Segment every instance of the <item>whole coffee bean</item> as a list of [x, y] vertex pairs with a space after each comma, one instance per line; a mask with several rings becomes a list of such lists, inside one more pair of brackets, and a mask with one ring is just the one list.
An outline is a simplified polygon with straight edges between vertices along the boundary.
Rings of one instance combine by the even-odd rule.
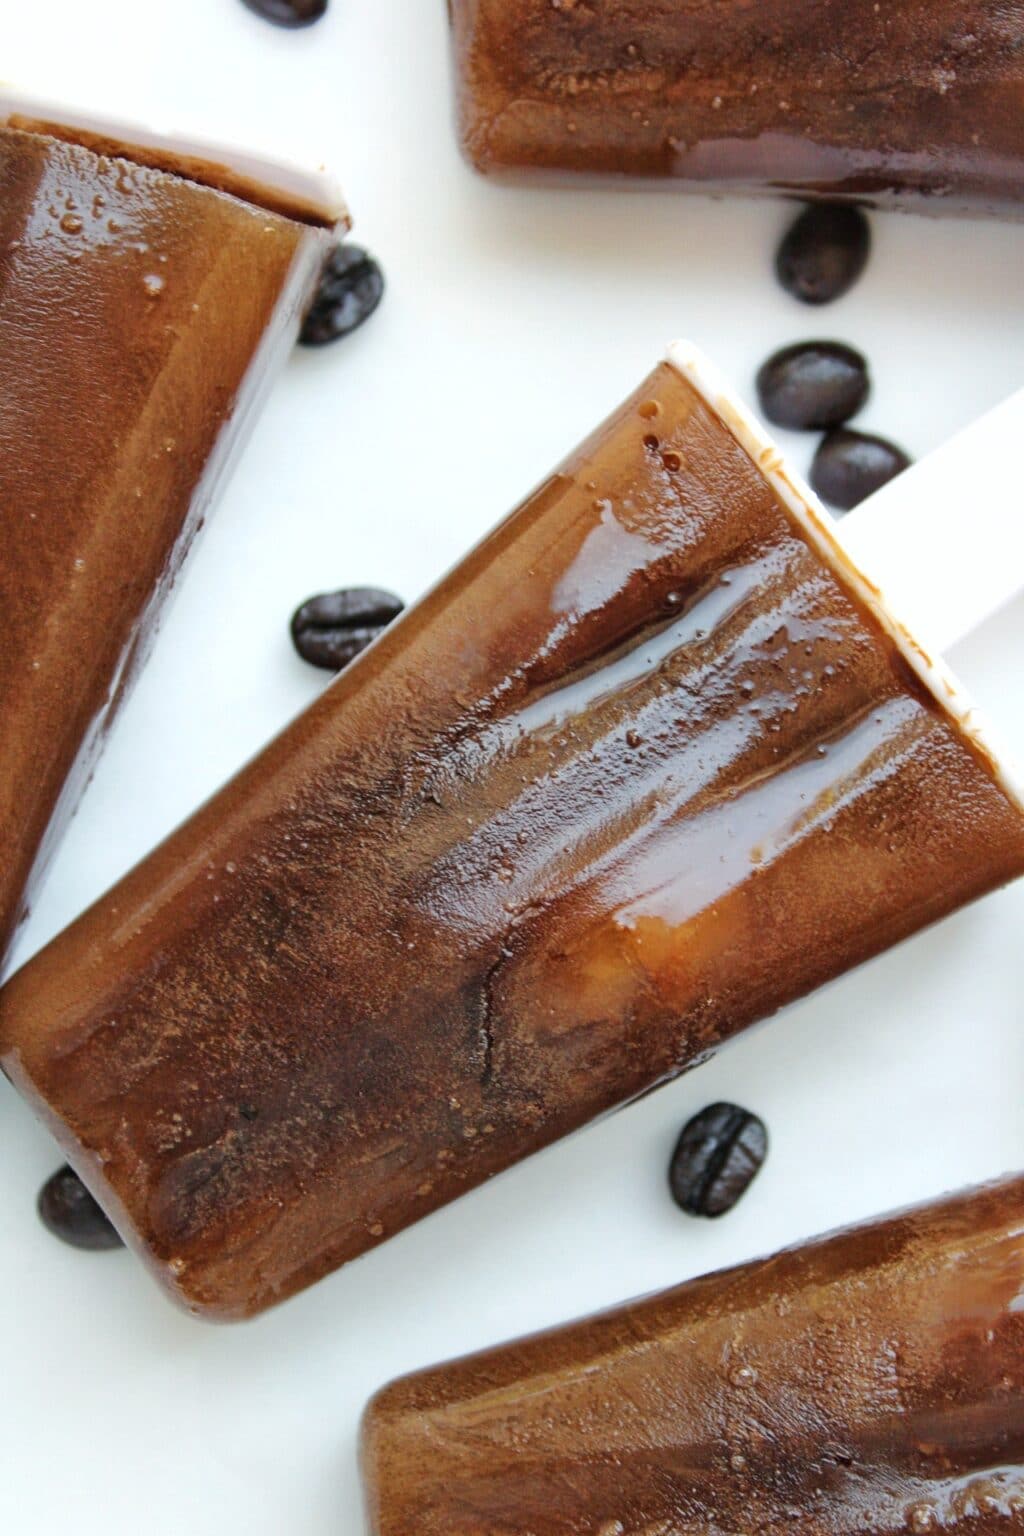
[[826, 433], [813, 460], [810, 475], [811, 484], [821, 498], [842, 512], [850, 510], [909, 466], [912, 461], [904, 451], [886, 439], [842, 428]]
[[869, 378], [866, 360], [859, 352], [838, 342], [810, 341], [782, 349], [771, 356], [759, 370], [756, 382], [761, 409], [768, 420], [783, 427], [806, 430], [836, 427], [848, 421], [863, 405], [869, 393]]
[[677, 1204], [690, 1215], [714, 1218], [724, 1215], [736, 1205], [760, 1170], [767, 1155], [768, 1137], [765, 1125], [758, 1117], [733, 1104], [716, 1103], [700, 1111], [683, 1129], [671, 1161], [669, 1173], [670, 1188]]
[[392, 593], [370, 588], [352, 588], [313, 597], [299, 607], [291, 619], [291, 633], [296, 650], [304, 660], [327, 670], [340, 671], [374, 640], [403, 611], [404, 603]]
[[298, 28], [310, 25], [318, 20], [327, 12], [328, 0], [243, 0], [243, 4], [254, 13], [278, 26], [286, 28]]
[[793, 297], [807, 304], [820, 305], [834, 301], [851, 288], [865, 269], [871, 246], [870, 227], [863, 211], [852, 205], [823, 203], [810, 205], [791, 226], [781, 243], [776, 258], [776, 273], [781, 284]]
[[323, 346], [350, 334], [365, 322], [378, 307], [384, 292], [384, 277], [379, 264], [361, 246], [342, 242], [331, 249], [323, 268], [317, 292], [304, 319], [299, 339], [304, 346]]
[[108, 1251], [123, 1247], [122, 1241], [101, 1208], [72, 1169], [65, 1164], [43, 1186], [38, 1197], [37, 1208], [43, 1223], [51, 1233], [66, 1243], [79, 1249], [93, 1251]]

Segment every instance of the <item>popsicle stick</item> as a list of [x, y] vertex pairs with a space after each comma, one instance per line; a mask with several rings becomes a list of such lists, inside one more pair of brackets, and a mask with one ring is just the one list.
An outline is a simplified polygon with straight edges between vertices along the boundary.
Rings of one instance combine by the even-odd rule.
[[912, 628], [942, 650], [954, 644], [1024, 589], [1024, 522], [1017, 504], [1021, 470], [1020, 444], [1024, 438], [1024, 388], [888, 484], [840, 522], [840, 538], [853, 557], [881, 588], [890, 604]]

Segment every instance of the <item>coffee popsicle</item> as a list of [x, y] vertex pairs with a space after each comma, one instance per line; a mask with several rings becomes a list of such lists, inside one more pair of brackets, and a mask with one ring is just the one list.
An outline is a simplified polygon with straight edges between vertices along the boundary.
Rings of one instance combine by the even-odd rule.
[[343, 207], [329, 182], [228, 151], [161, 138], [84, 115], [0, 94], [0, 351], [5, 397], [0, 417], [0, 716], [0, 962], [47, 854], [82, 788], [117, 705], [143, 660], [158, 612], [255, 407], [291, 343]]
[[845, 199], [934, 213], [1024, 217], [1024, 0], [904, 0], [898, 7], [857, 0], [824, 6], [817, 0], [644, 0], [638, 5], [576, 3], [571, 0], [450, 0], [462, 145], [472, 164], [487, 174], [650, 178], [673, 181], [686, 190], [792, 193], [803, 198]]
[[704, 363], [680, 349], [503, 524], [365, 653], [263, 754], [0, 992], [0, 1060], [123, 1233], [177, 1300], [213, 1318], [243, 1317], [282, 1299], [512, 1163], [700, 1061], [727, 1037], [1024, 870], [1024, 817], [1019, 796], [950, 675], [909, 637], [842, 551], [834, 525]]
[[671, 1536], [796, 1530], [807, 1536], [965, 1531], [984, 1536], [1024, 1531], [1024, 1177], [1017, 1177], [680, 1286], [583, 1322], [398, 1381], [373, 1400], [364, 1419], [363, 1462], [370, 1536]]

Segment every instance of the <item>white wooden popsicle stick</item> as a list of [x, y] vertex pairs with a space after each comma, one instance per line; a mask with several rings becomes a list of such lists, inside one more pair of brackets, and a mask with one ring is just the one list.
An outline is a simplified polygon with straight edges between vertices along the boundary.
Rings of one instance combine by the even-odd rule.
[[878, 586], [905, 623], [944, 651], [1024, 589], [1024, 496], [1020, 491], [1024, 442], [1024, 388], [888, 484], [839, 523], [839, 537], [859, 566]]

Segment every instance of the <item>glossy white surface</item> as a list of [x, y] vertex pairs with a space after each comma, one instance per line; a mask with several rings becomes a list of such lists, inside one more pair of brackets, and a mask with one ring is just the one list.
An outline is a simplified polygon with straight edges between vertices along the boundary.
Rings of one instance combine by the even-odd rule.
[[[330, 18], [304, 34], [274, 31], [233, 0], [56, 0], [4, 16], [4, 73], [40, 93], [101, 100], [105, 109], [331, 166], [340, 177], [361, 237], [381, 255], [391, 287], [376, 320], [337, 349], [295, 356], [184, 578], [148, 669], [122, 719], [19, 947], [23, 959], [154, 843], [324, 685], [291, 654], [286, 629], [292, 607], [313, 591], [358, 581], [388, 585], [412, 599], [631, 389], [674, 334], [690, 335], [742, 389], [775, 346], [816, 335], [851, 341], [871, 358], [876, 388], [862, 421], [923, 454], [1024, 381], [1024, 230], [876, 218], [874, 258], [861, 285], [830, 310], [803, 310], [775, 288], [770, 260], [787, 211], [773, 205], [716, 204], [669, 194], [552, 193], [493, 189], [459, 164], [451, 131], [444, 0], [333, 0]], [[1024, 916], [1024, 886], [968, 911], [747, 1036], [706, 1068], [494, 1182], [263, 1320], [220, 1332], [176, 1314], [128, 1257], [76, 1255], [37, 1226], [33, 1196], [55, 1161], [51, 1143], [5, 1086], [0, 1086], [0, 1528], [14, 1536], [284, 1536], [354, 1536], [362, 1522], [353, 1442], [362, 1402], [387, 1376], [713, 1268], [870, 1213], [1024, 1164], [1019, 937]], [[762, 1113], [774, 1137], [768, 1166], [743, 1205], [719, 1224], [692, 1223], [670, 1204], [663, 1174], [679, 1126], [696, 1108], [726, 1096]], [[1024, 605], [1017, 602], [950, 657], [1020, 755], [1024, 755]], [[1005, 485], [1006, 518], [1021, 518], [1017, 483]], [[781, 435], [804, 470], [812, 443]], [[947, 581], [958, 579], [954, 539]]]

